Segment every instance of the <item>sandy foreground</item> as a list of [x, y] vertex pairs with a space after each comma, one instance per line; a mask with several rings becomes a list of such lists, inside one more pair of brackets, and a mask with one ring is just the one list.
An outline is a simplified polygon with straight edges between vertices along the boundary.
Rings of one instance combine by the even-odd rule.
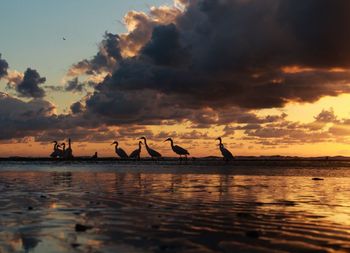
[[0, 252], [192, 252], [350, 252], [350, 168], [274, 167], [226, 166], [212, 167], [205, 166], [173, 165], [169, 166], [156, 164], [139, 165], [91, 164], [62, 164], [2, 163], [0, 167]]

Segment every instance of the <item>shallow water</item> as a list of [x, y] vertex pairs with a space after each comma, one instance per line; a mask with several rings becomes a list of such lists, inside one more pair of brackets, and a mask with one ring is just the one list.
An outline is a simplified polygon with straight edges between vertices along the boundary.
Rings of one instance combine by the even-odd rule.
[[[107, 164], [99, 165], [59, 164], [2, 164], [0, 171], [0, 252], [258, 252], [350, 252], [350, 168], [301, 168], [235, 167], [225, 166], [212, 168], [181, 165], [177, 166], [146, 165], [140, 166]], [[83, 232], [75, 232], [75, 224], [89, 225], [93, 228]], [[314, 181], [312, 177], [321, 177], [325, 180]]]

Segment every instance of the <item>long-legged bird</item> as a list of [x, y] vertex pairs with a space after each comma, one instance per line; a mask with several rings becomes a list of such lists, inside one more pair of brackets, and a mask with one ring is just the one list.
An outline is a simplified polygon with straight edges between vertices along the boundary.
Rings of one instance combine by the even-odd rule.
[[119, 143], [116, 141], [115, 141], [110, 145], [115, 145], [115, 152], [120, 158], [124, 159], [128, 158], [128, 156], [126, 152], [121, 148], [118, 147]]
[[219, 140], [220, 144], [219, 142], [219, 147], [223, 157], [225, 161], [233, 160], [234, 158], [232, 154], [229, 150], [225, 148], [223, 142], [222, 144], [222, 139], [223, 138], [219, 137], [216, 139]]
[[140, 160], [140, 156], [142, 147], [140, 146], [143, 144], [142, 141], [139, 141], [139, 148], [133, 151], [129, 156], [131, 158], [135, 159]]
[[54, 149], [52, 153], [51, 152], [50, 157], [54, 158], [61, 157], [62, 153], [62, 150], [59, 148], [60, 146], [57, 141], [53, 141], [52, 143], [54, 143]]
[[161, 156], [161, 154], [148, 146], [147, 142], [145, 137], [142, 137], [138, 139], [141, 140], [141, 139], [144, 140], [144, 144], [146, 148], [147, 151], [152, 158], [160, 158]]
[[71, 140], [69, 137], [68, 142], [68, 148], [64, 151], [63, 156], [65, 159], [69, 159], [73, 158], [73, 151], [71, 145]]
[[164, 141], [170, 141], [172, 150], [181, 157], [179, 158], [181, 159], [183, 155], [186, 157], [187, 160], [187, 155], [190, 155], [188, 151], [185, 149], [177, 145], [174, 145], [172, 138], [169, 138]]

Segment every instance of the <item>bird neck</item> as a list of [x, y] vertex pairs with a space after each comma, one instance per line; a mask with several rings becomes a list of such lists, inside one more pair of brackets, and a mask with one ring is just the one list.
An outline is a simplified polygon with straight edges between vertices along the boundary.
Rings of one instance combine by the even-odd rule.
[[71, 149], [71, 140], [69, 138], [68, 143], [68, 148]]
[[171, 147], [174, 147], [174, 144], [172, 139], [169, 140], [171, 144]]
[[139, 143], [139, 149], [140, 151], [142, 147], [141, 144], [142, 143]]

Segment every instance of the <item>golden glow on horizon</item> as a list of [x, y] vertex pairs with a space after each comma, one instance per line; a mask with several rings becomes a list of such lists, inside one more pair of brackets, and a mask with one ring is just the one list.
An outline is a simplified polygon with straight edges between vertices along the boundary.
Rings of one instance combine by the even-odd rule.
[[[314, 68], [298, 66], [299, 65], [293, 65], [291, 66], [285, 66], [281, 68], [282, 72], [290, 74], [293, 74], [305, 72], [309, 72], [319, 70], [315, 68]], [[348, 69], [337, 67], [333, 67], [335, 68], [325, 69], [320, 69], [322, 70], [332, 72], [344, 72], [349, 71]]]
[[290, 74], [300, 73], [303, 72], [308, 72], [316, 70], [313, 68], [303, 67], [295, 65], [292, 66], [286, 66], [281, 68], [282, 72]]
[[[236, 131], [233, 135], [225, 136], [224, 141], [225, 145], [230, 148], [234, 155], [279, 155], [320, 156], [325, 155], [334, 156], [339, 155], [350, 156], [350, 144], [346, 141], [346, 137], [350, 134], [350, 129], [346, 126], [335, 126], [335, 130], [343, 132], [344, 138], [339, 138], [337, 142], [306, 143], [283, 145], [267, 146], [243, 139], [243, 131]], [[194, 128], [190, 121], [176, 125], [148, 126], [145, 128], [160, 138], [157, 140], [150, 138], [148, 144], [161, 152], [165, 156], [176, 156], [170, 148], [169, 143], [163, 143], [163, 139], [168, 135], [174, 138], [176, 144], [180, 145], [189, 150], [190, 154], [196, 157], [207, 156], [220, 156], [215, 139], [219, 136], [223, 136], [223, 131], [224, 125], [213, 127], [209, 129]], [[281, 115], [283, 112], [287, 114], [286, 120], [294, 122], [305, 123], [310, 123], [314, 121], [316, 116], [324, 109], [329, 110], [331, 107], [338, 119], [350, 118], [350, 94], [345, 94], [335, 97], [327, 96], [314, 103], [300, 103], [292, 102], [288, 104], [283, 108], [257, 110], [253, 112], [262, 117], [269, 115]], [[52, 152], [52, 144], [42, 144], [34, 142], [32, 138], [27, 138], [19, 143], [9, 143], [3, 142], [0, 146], [0, 157], [17, 156], [46, 157]], [[113, 147], [110, 144], [112, 140], [101, 143], [73, 142], [74, 152], [75, 156], [92, 156], [97, 150], [100, 157], [111, 156], [115, 156]], [[137, 148], [137, 137], [124, 136], [119, 138], [121, 146], [129, 153]], [[68, 100], [76, 101], [75, 97], [73, 98], [66, 95], [62, 96], [66, 99], [54, 98], [60, 102]], [[216, 116], [211, 109], [207, 109], [206, 114], [209, 118]], [[142, 156], [147, 157], [147, 154], [143, 148]], [[334, 69], [331, 71], [344, 71], [341, 69]], [[296, 71], [297, 67], [288, 70], [290, 71]], [[57, 113], [61, 112], [63, 108], [58, 108]], [[143, 135], [141, 128], [139, 136]]]

